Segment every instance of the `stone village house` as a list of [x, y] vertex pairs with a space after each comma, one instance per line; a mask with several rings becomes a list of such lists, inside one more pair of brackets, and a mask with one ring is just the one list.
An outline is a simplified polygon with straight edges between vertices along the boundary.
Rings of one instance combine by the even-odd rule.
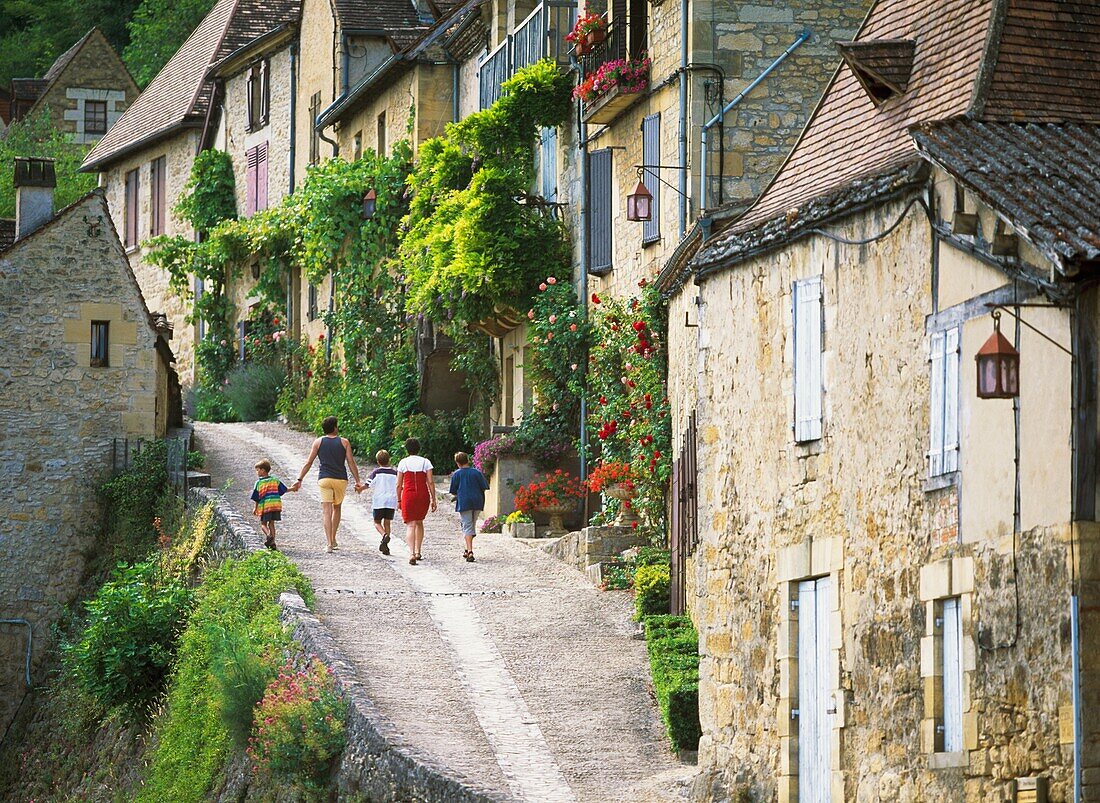
[[[701, 798], [743, 783], [757, 798], [791, 801], [1071, 800], [1100, 800], [1096, 580], [1098, 266], [1100, 8], [1041, 0], [879, 0], [872, 9], [795, 147], [771, 183], [745, 215], [709, 240], [685, 268], [671, 262], [659, 283], [670, 299], [670, 392], [681, 451], [674, 483], [674, 544], [692, 553], [683, 567], [687, 607], [701, 634]], [[975, 356], [993, 332], [990, 310], [1000, 311], [1000, 332], [1021, 354], [1016, 398], [978, 399]]]
[[[180, 424], [179, 391], [168, 341], [173, 333], [164, 316], [149, 312], [112, 223], [104, 193], [97, 189], [55, 215], [53, 211], [54, 164], [47, 160], [19, 159], [16, 163], [18, 221], [15, 242], [0, 242], [0, 328], [5, 334], [0, 348], [0, 470], [5, 491], [0, 497], [0, 686], [0, 726], [5, 728], [25, 695], [25, 671], [33, 671], [49, 633], [49, 625], [78, 589], [86, 553], [99, 522], [94, 488], [109, 475], [119, 441], [165, 436], [168, 427]], [[24, 668], [33, 631], [32, 666]]]
[[56, 59], [43, 78], [15, 78], [11, 83], [9, 123], [47, 111], [53, 125], [76, 144], [92, 144], [98, 141], [121, 116], [138, 95], [139, 89], [119, 56], [98, 27], [93, 27], [87, 34]]

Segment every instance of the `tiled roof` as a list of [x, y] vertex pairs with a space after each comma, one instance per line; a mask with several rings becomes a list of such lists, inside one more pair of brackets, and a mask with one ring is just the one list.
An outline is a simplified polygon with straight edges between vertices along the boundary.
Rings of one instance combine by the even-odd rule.
[[0, 218], [0, 251], [11, 245], [15, 241], [16, 235], [16, 219]]
[[245, 45], [248, 41], [288, 21], [296, 20], [300, 11], [300, 0], [218, 0], [212, 9], [144, 91], [93, 149], [85, 160], [83, 170], [100, 169], [126, 153], [182, 127], [200, 125], [209, 107], [214, 83], [206, 77], [212, 63]]
[[984, 119], [1006, 121], [1097, 121], [1100, 104], [1100, 5], [1093, 0], [1006, 0], [1006, 12], [994, 69], [980, 116]]
[[377, 31], [389, 34], [420, 28], [426, 29], [430, 26], [421, 22], [416, 8], [412, 0], [333, 0], [333, 4], [340, 27], [346, 30]]
[[836, 44], [846, 63], [856, 71], [866, 73], [900, 93], [905, 91], [912, 71], [915, 44], [914, 40], [873, 40], [869, 41], [842, 42]]
[[28, 101], [34, 101], [43, 93], [50, 82], [44, 79], [22, 78], [14, 78], [11, 82], [11, 96], [13, 100]]
[[917, 42], [907, 92], [876, 107], [846, 64], [840, 66], [789, 157], [752, 208], [726, 232], [717, 236], [695, 257], [694, 268], [736, 258], [742, 251], [741, 235], [777, 217], [798, 216], [799, 208], [811, 199], [836, 193], [857, 179], [885, 174], [915, 159], [914, 144], [907, 130], [916, 123], [964, 114], [970, 106], [991, 16], [992, 0], [879, 0], [870, 12], [856, 40], [911, 39]]
[[45, 81], [52, 81], [57, 78], [85, 43], [99, 28], [93, 27], [72, 46], [58, 57], [44, 76]]
[[1100, 259], [1100, 124], [1012, 124], [959, 119], [917, 128], [912, 135], [921, 151], [978, 193], [987, 203], [1010, 220], [1013, 227], [1063, 270], [1069, 265]]

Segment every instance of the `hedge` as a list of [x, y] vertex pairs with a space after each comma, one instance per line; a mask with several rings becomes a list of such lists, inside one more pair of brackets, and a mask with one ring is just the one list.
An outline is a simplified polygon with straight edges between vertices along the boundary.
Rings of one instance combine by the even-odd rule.
[[660, 709], [674, 750], [696, 750], [701, 736], [698, 694], [699, 672], [698, 636], [688, 616], [655, 615], [645, 618], [645, 632], [652, 677]]
[[670, 608], [670, 569], [668, 564], [637, 565], [634, 577], [636, 620], [641, 621], [649, 616], [667, 614]]

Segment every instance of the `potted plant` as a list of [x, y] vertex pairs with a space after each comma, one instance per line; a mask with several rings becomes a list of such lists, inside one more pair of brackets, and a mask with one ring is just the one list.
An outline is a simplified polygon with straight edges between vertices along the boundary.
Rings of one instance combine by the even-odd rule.
[[515, 494], [515, 508], [529, 515], [536, 512], [549, 516], [550, 520], [549, 529], [551, 535], [560, 535], [566, 532], [562, 519], [567, 514], [575, 510], [577, 503], [585, 496], [585, 487], [579, 479], [561, 469], [557, 469], [518, 489]]
[[621, 461], [610, 461], [597, 466], [588, 477], [587, 483], [590, 490], [595, 493], [601, 493], [620, 502], [620, 512], [614, 523], [617, 526], [634, 527], [639, 520], [632, 503], [636, 495], [636, 489], [631, 469], [628, 463]]
[[587, 13], [579, 16], [572, 31], [566, 36], [566, 40], [574, 44], [574, 50], [577, 55], [582, 55], [587, 52], [591, 46], [605, 41], [607, 33], [607, 21], [601, 14]]
[[503, 531], [506, 536], [517, 538], [531, 538], [535, 537], [535, 529], [533, 519], [526, 513], [520, 510], [516, 510], [504, 517], [503, 522]]
[[573, 90], [573, 97], [587, 103], [591, 103], [615, 90], [622, 94], [633, 94], [645, 91], [648, 87], [648, 83], [651, 61], [646, 55], [640, 58], [617, 59], [604, 63]]

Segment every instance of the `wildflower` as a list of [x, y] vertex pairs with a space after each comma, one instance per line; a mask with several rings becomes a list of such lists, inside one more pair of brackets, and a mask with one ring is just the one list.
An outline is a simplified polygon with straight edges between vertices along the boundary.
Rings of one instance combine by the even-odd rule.
[[322, 341], [326, 338], [324, 332], [323, 332], [318, 335], [318, 341]]
[[638, 282], [638, 286], [643, 289], [648, 285], [648, 281], [644, 278]]
[[546, 290], [548, 286], [545, 282], [539, 284], [539, 288], [540, 292]]
[[220, 345], [224, 347], [225, 346], [227, 345], [227, 341], [225, 339], [221, 339], [223, 340], [220, 340]]
[[578, 364], [576, 363], [572, 363], [571, 366], [571, 370], [576, 371], [578, 368]]

